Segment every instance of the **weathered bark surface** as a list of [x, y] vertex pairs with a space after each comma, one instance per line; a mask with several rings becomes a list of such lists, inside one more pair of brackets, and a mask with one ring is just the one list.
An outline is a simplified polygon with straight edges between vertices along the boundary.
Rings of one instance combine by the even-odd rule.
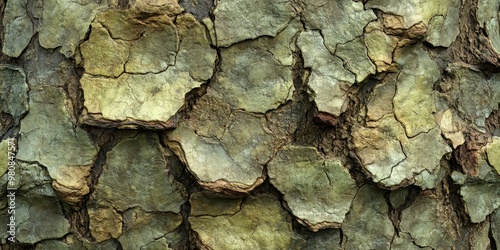
[[[497, 249], [500, 244], [500, 3], [495, 0], [366, 0], [362, 1], [274, 0], [159, 0], [155, 1], [137, 0], [8, 0], [0, 2], [0, 45], [0, 220], [3, 225], [10, 223], [12, 205], [9, 188], [15, 188], [15, 241], [5, 225], [0, 231], [0, 249]], [[9, 161], [15, 162], [15, 170], [9, 167]]]

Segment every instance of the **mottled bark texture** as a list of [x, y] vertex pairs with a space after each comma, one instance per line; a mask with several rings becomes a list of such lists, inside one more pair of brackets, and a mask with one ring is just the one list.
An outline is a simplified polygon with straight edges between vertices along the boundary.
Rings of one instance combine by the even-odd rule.
[[[496, 0], [215, 0], [5, 0], [0, 2], [0, 229], [0, 249], [252, 249], [499, 249], [500, 235], [500, 2]], [[7, 187], [17, 187], [15, 204], [16, 242], [10, 242], [6, 225], [10, 220], [11, 204]], [[15, 161], [15, 178], [9, 181], [9, 160]], [[16, 160], [8, 155], [14, 143]]]

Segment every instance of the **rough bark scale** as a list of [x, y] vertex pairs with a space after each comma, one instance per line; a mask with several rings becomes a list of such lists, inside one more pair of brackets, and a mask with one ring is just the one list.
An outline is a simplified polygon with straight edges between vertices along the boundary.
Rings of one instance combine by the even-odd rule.
[[[398, 1], [394, 0], [338, 1], [294, 0], [290, 1], [176, 0], [67, 1], [63, 0], [0, 1], [1, 52], [0, 57], [0, 220], [4, 226], [10, 219], [7, 187], [16, 187], [16, 243], [9, 242], [5, 225], [0, 231], [0, 249], [494, 249], [500, 245], [500, 29], [497, 0]], [[9, 138], [16, 139], [16, 180], [9, 184]]]

